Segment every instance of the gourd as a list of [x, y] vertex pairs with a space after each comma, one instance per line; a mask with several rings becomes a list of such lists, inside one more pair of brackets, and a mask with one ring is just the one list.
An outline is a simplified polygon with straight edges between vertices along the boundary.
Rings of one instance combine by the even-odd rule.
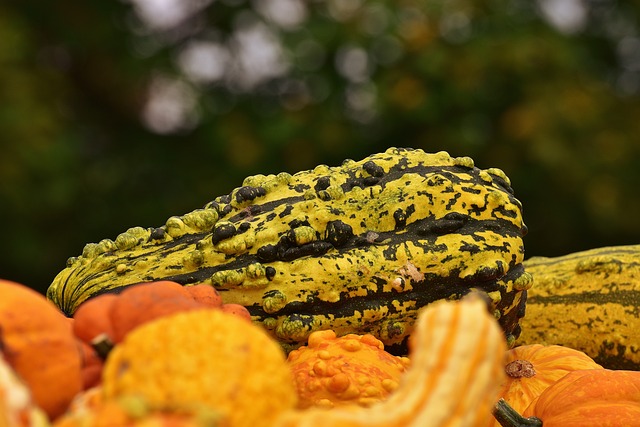
[[46, 415], [36, 404], [27, 385], [21, 379], [4, 358], [4, 354], [0, 351], [0, 426], [5, 427], [48, 427], [49, 423]]
[[206, 285], [198, 285], [186, 287], [174, 282], [166, 281], [139, 284], [128, 287], [119, 294], [102, 294], [83, 303], [74, 314], [73, 330], [75, 335], [83, 342], [94, 347], [102, 358], [106, 357], [113, 345], [121, 342], [129, 332], [140, 325], [160, 317], [182, 311], [210, 308], [230, 312], [250, 320], [249, 312], [242, 306], [235, 304], [223, 304], [222, 300], [216, 290]]
[[268, 425], [283, 411], [295, 407], [297, 398], [291, 372], [281, 348], [261, 327], [234, 315], [213, 309], [203, 309], [175, 313], [146, 323], [131, 331], [122, 342], [115, 346], [106, 360], [101, 385], [105, 399], [118, 399], [133, 395], [143, 398], [152, 409], [187, 412], [208, 409], [219, 414], [221, 427], [253, 427], [257, 425]]
[[640, 372], [636, 371], [598, 369], [594, 370], [580, 370], [571, 372], [546, 389], [529, 406], [521, 416], [501, 399], [495, 406], [495, 415], [503, 427], [616, 427], [620, 426], [631, 427], [640, 425]]
[[527, 314], [520, 322], [523, 331], [518, 341], [519, 344], [555, 344], [570, 347], [584, 352], [605, 368], [614, 369], [640, 370], [640, 342], [637, 337], [640, 326], [640, 245], [630, 245], [598, 248], [557, 257], [534, 257], [524, 261], [525, 269], [534, 276], [535, 285], [528, 291]]
[[[576, 370], [597, 369], [603, 369], [595, 361], [582, 352], [571, 348], [555, 345], [544, 346], [539, 344], [532, 344], [515, 347], [507, 351], [503, 366], [506, 375], [499, 393], [499, 397], [505, 400], [515, 411], [522, 412], [528, 407], [530, 403], [546, 389], [568, 373]], [[495, 427], [499, 426], [498, 422], [494, 420], [491, 424]]]
[[53, 427], [187, 427], [218, 427], [219, 423], [215, 412], [204, 410], [195, 411], [195, 413], [163, 410], [158, 410], [152, 407], [141, 396], [130, 396], [114, 399], [103, 399], [102, 390], [98, 387], [89, 389], [76, 397], [68, 411], [54, 422]]
[[308, 344], [290, 352], [287, 359], [288, 364], [293, 373], [294, 379], [298, 393], [298, 408], [304, 408], [313, 406], [329, 408], [346, 405], [354, 405], [369, 406], [374, 403], [383, 400], [398, 387], [399, 380], [409, 364], [409, 358], [394, 356], [385, 351], [382, 342], [369, 334], [363, 335], [349, 334], [339, 337], [331, 330], [313, 332], [309, 337]]
[[164, 225], [156, 228], [134, 227], [112, 239], [86, 245], [81, 256], [70, 258], [65, 269], [57, 275], [46, 294], [69, 316], [87, 299], [141, 282], [169, 280], [185, 285], [204, 283], [217, 288], [225, 302], [246, 306], [255, 322], [260, 322], [288, 351], [303, 344], [314, 330], [332, 329], [339, 335], [372, 333], [393, 353], [406, 353], [406, 342], [418, 309], [436, 300], [459, 298], [475, 287], [484, 291], [492, 298], [492, 308], [511, 343], [519, 333], [518, 319], [524, 314], [525, 292], [532, 282], [522, 265], [524, 250], [522, 238], [526, 232], [520, 202], [514, 197], [508, 177], [498, 168], [478, 169], [469, 157], [454, 158], [443, 152], [428, 154], [421, 150], [393, 148], [358, 161], [347, 160], [339, 167], [320, 165], [312, 170], [289, 174], [249, 176], [238, 188], [185, 215], [170, 217]]
[[103, 358], [93, 346], [79, 339], [75, 339], [81, 355], [82, 389], [85, 390], [91, 388], [100, 384], [104, 360]]
[[411, 351], [410, 356], [411, 364], [403, 376], [399, 387], [385, 400], [369, 407], [339, 407], [328, 410], [315, 408], [286, 412], [274, 426], [278, 427], [442, 427], [469, 427], [484, 426], [492, 418], [491, 409], [497, 398], [497, 392], [504, 373], [502, 367], [502, 358], [506, 349], [506, 342], [497, 322], [487, 310], [487, 304], [482, 298], [474, 298], [457, 301], [439, 301], [429, 305], [419, 313], [415, 329], [410, 341]]
[[0, 348], [6, 361], [27, 385], [35, 402], [52, 419], [64, 412], [70, 401], [82, 388], [81, 355], [67, 318], [49, 301], [39, 293], [21, 284], [0, 279]]

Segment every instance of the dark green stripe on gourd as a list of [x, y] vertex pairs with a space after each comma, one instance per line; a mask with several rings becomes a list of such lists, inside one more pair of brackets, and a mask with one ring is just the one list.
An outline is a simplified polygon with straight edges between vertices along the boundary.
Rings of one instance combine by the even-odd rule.
[[445, 298], [459, 298], [473, 288], [484, 289], [492, 299], [495, 312], [511, 341], [519, 334], [518, 319], [523, 315], [524, 301], [531, 277], [521, 268], [524, 254], [522, 237], [526, 232], [519, 201], [513, 196], [508, 179], [500, 169], [478, 170], [469, 157], [453, 158], [444, 152], [429, 154], [419, 150], [393, 148], [357, 162], [348, 160], [338, 167], [321, 166], [295, 174], [259, 175], [246, 178], [242, 186], [187, 215], [172, 217], [160, 228], [132, 228], [115, 239], [87, 245], [80, 257], [70, 259], [67, 267], [55, 278], [46, 295], [69, 315], [82, 301], [100, 293], [117, 291], [131, 284], [157, 280], [172, 280], [183, 284], [208, 283], [220, 290], [225, 301], [242, 304], [286, 346], [296, 347], [314, 330], [331, 328], [340, 333], [374, 333], [388, 346], [401, 344], [410, 331], [417, 309], [433, 301]]

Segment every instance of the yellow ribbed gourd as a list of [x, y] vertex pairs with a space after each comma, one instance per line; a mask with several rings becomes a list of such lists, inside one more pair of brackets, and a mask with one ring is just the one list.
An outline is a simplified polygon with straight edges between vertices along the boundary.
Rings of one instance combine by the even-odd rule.
[[640, 245], [629, 245], [598, 248], [557, 257], [533, 257], [524, 262], [526, 269], [534, 278], [534, 285], [528, 292], [526, 315], [520, 322], [522, 326], [522, 334], [517, 344], [553, 344], [567, 346], [584, 352], [601, 365], [610, 369], [621, 369], [640, 370]]

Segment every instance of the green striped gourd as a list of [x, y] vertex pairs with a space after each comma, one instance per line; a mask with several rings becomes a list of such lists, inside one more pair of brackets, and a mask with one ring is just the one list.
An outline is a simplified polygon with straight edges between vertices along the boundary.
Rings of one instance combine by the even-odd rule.
[[535, 284], [528, 292], [526, 317], [521, 320], [523, 332], [517, 344], [554, 344], [566, 346], [583, 351], [601, 365], [610, 369], [623, 369], [640, 370], [640, 245], [631, 245], [598, 248], [555, 257], [532, 257], [524, 262], [526, 270], [533, 275]]
[[303, 343], [312, 331], [331, 328], [338, 333], [372, 333], [393, 351], [402, 352], [418, 309], [435, 300], [460, 298], [475, 287], [489, 294], [495, 314], [511, 342], [519, 333], [518, 319], [523, 315], [526, 291], [531, 281], [522, 264], [524, 253], [522, 237], [526, 232], [520, 202], [513, 196], [508, 177], [499, 169], [478, 170], [469, 157], [454, 158], [443, 152], [428, 154], [421, 150], [392, 148], [359, 161], [348, 160], [338, 167], [321, 166], [294, 174], [259, 175], [246, 178], [241, 186], [195, 211], [168, 219], [165, 225], [157, 228], [134, 227], [113, 239], [86, 245], [81, 256], [71, 258], [48, 289], [47, 296], [69, 315], [86, 299], [105, 292], [116, 292], [131, 284], [166, 279], [186, 285], [208, 283], [220, 291], [225, 302], [243, 304], [288, 350]]

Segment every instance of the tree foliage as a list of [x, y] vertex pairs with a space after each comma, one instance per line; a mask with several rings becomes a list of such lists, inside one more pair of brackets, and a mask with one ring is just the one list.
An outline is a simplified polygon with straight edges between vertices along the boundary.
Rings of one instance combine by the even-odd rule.
[[[487, 0], [374, 1], [224, 0], [97, 2], [24, 0], [0, 5], [0, 137], [4, 142], [0, 165], [1, 216], [6, 250], [0, 262], [0, 275], [44, 291], [69, 256], [79, 255], [84, 244], [112, 237], [132, 226], [159, 226], [170, 216], [187, 212], [240, 185], [244, 176], [257, 173], [295, 172], [322, 163], [337, 164], [346, 158], [358, 159], [391, 146], [408, 146], [473, 158], [479, 167], [504, 169], [525, 209], [527, 255], [556, 255], [601, 246], [636, 243], [640, 237], [638, 185], [640, 149], [640, 47], [638, 2]], [[159, 4], [174, 6], [163, 14]], [[565, 9], [551, 9], [553, 4], [565, 4]]]

